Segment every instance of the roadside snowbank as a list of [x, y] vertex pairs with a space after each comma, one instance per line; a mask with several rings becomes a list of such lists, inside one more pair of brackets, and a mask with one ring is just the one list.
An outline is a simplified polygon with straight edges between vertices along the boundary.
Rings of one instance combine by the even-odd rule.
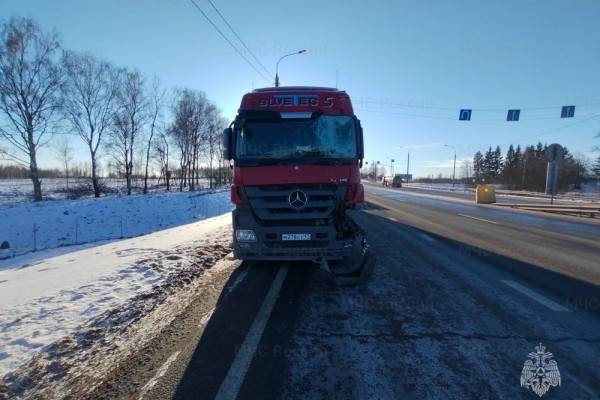
[[228, 199], [228, 191], [220, 192], [188, 192], [152, 193], [147, 195], [113, 196], [96, 199], [62, 200], [34, 203], [24, 202], [11, 205], [0, 205], [0, 243], [7, 240], [11, 248], [0, 251], [0, 259], [44, 249], [49, 249], [114, 239], [133, 237], [195, 221], [230, 211], [232, 207]]
[[95, 330], [103, 330], [135, 321], [165, 299], [173, 288], [188, 284], [219, 259], [229, 252], [231, 215], [228, 213], [217, 217], [135, 238], [111, 243], [47, 259], [32, 265], [25, 265], [0, 271], [0, 377], [14, 370], [37, 354], [51, 351], [60, 340], [92, 324]]

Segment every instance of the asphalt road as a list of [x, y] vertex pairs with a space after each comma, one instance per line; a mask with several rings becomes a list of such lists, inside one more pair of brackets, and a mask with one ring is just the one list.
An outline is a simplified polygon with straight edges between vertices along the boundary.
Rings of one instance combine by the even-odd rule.
[[[404, 185], [401, 190], [406, 193], [421, 194], [430, 194], [453, 198], [462, 199], [472, 201], [475, 199], [475, 192], [472, 190], [457, 189], [453, 191], [446, 189], [430, 189], [417, 186], [405, 185]], [[550, 199], [542, 196], [538, 197], [512, 194], [496, 193], [496, 195], [498, 202], [505, 203], [528, 204], [541, 205], [550, 204]], [[596, 203], [589, 201], [585, 202], [583, 198], [576, 201], [572, 199], [566, 199], [558, 197], [554, 199], [554, 204], [569, 206], [590, 204], [597, 204], [598, 198], [595, 198]], [[381, 184], [367, 184], [376, 187], [381, 187]]]
[[[524, 361], [540, 342], [552, 354], [561, 375], [561, 386], [551, 387], [544, 399], [592, 399], [600, 397], [600, 288], [586, 282], [600, 283], [600, 226], [584, 223], [416, 196], [404, 192], [368, 187], [367, 204], [352, 215], [366, 231], [373, 250], [378, 254], [377, 264], [369, 283], [356, 287], [336, 287], [324, 271], [307, 264], [241, 264], [225, 285], [205, 323], [200, 322], [201, 306], [192, 306], [179, 319], [180, 329], [166, 332], [153, 359], [163, 360], [150, 369], [141, 359], [130, 365], [140, 370], [139, 378], [128, 376], [128, 383], [139, 380], [138, 388], [119, 392], [119, 379], [108, 386], [114, 391], [97, 394], [96, 398], [195, 399], [530, 399], [539, 397], [519, 384]], [[151, 390], [139, 391], [144, 384], [150, 374], [155, 380]]]

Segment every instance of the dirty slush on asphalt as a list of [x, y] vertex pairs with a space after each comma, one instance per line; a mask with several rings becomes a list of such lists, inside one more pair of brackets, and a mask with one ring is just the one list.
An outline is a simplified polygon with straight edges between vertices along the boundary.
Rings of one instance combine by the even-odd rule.
[[110, 374], [118, 368], [119, 364], [139, 351], [148, 343], [197, 297], [203, 295], [203, 287], [210, 284], [214, 267], [220, 262], [236, 264], [226, 256], [231, 252], [231, 226], [226, 226], [216, 230], [210, 237], [166, 251], [160, 251], [146, 256], [126, 268], [135, 269], [142, 265], [158, 271], [175, 262], [175, 267], [165, 280], [134, 297], [119, 307], [108, 311], [90, 320], [75, 333], [48, 346], [32, 359], [16, 370], [4, 376], [0, 384], [0, 399], [21, 398], [49, 399], [56, 398], [81, 398], [87, 396], [100, 386]]

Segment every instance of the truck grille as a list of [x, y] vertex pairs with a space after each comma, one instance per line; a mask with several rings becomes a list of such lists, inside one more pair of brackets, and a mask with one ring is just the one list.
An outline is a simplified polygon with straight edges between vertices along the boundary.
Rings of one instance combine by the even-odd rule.
[[[326, 219], [330, 217], [338, 202], [345, 195], [346, 185], [328, 184], [299, 184], [297, 185], [291, 184], [289, 185], [274, 185], [254, 186], [245, 188], [245, 194], [252, 209], [260, 220], [278, 222], [288, 221]], [[300, 191], [305, 194], [307, 198], [303, 207], [294, 208], [290, 203], [290, 194]], [[298, 201], [296, 205], [302, 205], [303, 201]]]

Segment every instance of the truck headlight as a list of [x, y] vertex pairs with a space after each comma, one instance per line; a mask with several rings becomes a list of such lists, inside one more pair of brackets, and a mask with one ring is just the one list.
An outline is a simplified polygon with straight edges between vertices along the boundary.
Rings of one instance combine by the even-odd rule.
[[235, 231], [237, 241], [242, 242], [255, 242], [256, 240], [256, 236], [254, 231], [253, 230], [245, 229], [239, 229]]

